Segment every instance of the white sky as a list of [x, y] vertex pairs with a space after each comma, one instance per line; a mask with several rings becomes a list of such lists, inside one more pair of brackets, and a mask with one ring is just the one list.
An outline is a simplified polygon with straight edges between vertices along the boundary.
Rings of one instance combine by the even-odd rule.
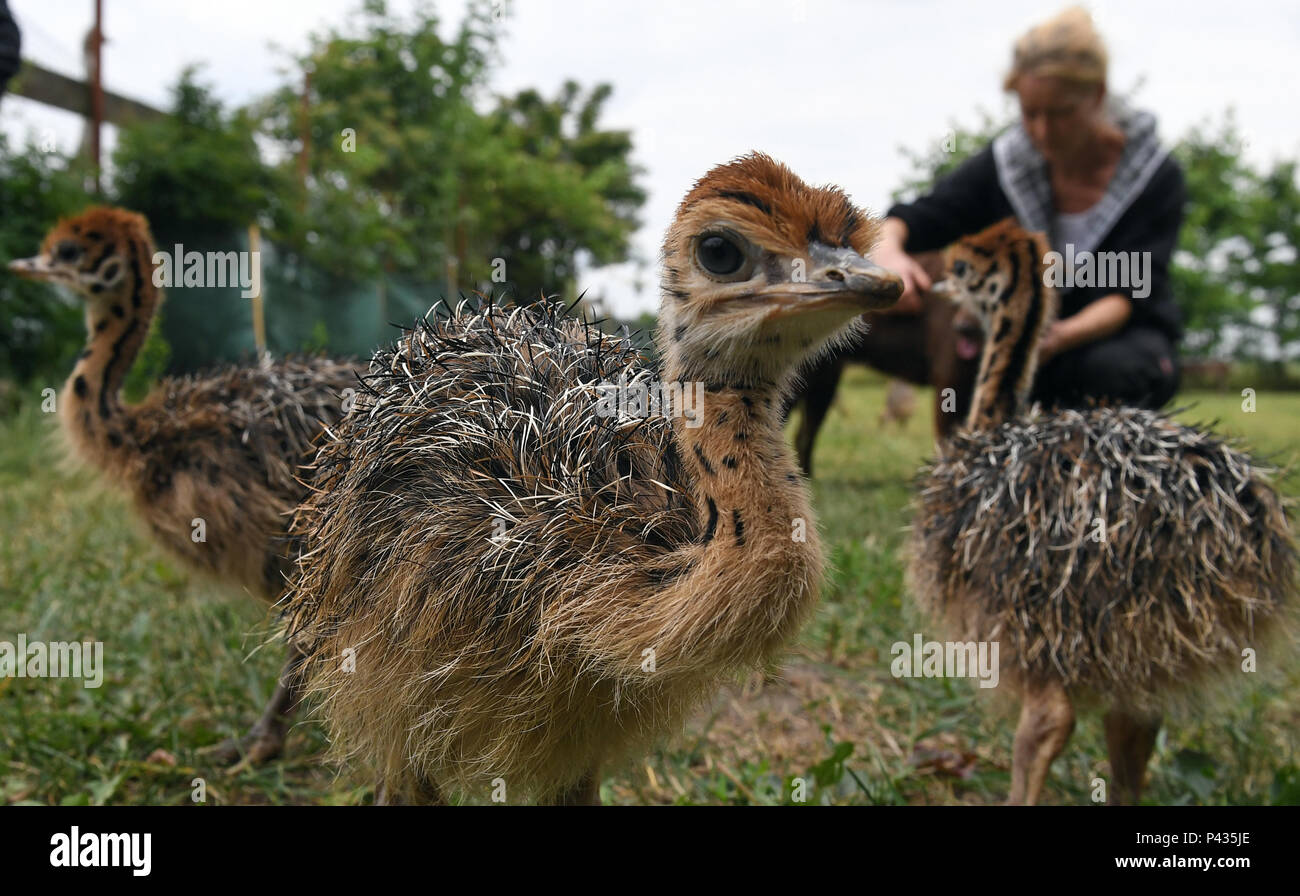
[[[615, 86], [603, 124], [632, 130], [649, 197], [635, 249], [649, 266], [623, 265], [585, 273], [580, 285], [607, 296], [610, 311], [626, 316], [656, 307], [653, 260], [678, 199], [709, 166], [755, 148], [771, 153], [811, 182], [838, 182], [860, 203], [881, 211], [908, 168], [898, 147], [922, 148], [955, 122], [975, 124], [980, 106], [1001, 117], [1015, 112], [999, 86], [1016, 35], [1067, 4], [1010, 0], [994, 3], [963, 0], [678, 0], [585, 2], [581, 0], [514, 0], [492, 86], [502, 93], [533, 85], [549, 96], [569, 77], [587, 86], [606, 80]], [[1106, 1], [1087, 3], [1111, 49], [1111, 88], [1125, 93], [1141, 82], [1138, 104], [1155, 112], [1167, 140], [1232, 106], [1253, 162], [1300, 156], [1300, 6], [1293, 0]], [[299, 53], [311, 31], [346, 23], [358, 0], [105, 0], [105, 85], [119, 93], [162, 107], [184, 64], [203, 63], [202, 76], [228, 104], [247, 103], [278, 85], [286, 58], [272, 44]], [[23, 31], [24, 55], [63, 73], [81, 75], [81, 44], [92, 18], [93, 0], [9, 0]], [[80, 134], [76, 117], [8, 96], [0, 106], [0, 124], [10, 135], [50, 134], [65, 151], [74, 148]], [[463, 1], [437, 3], [445, 20], [459, 22]], [[410, 9], [411, 0], [389, 0], [397, 11]]]

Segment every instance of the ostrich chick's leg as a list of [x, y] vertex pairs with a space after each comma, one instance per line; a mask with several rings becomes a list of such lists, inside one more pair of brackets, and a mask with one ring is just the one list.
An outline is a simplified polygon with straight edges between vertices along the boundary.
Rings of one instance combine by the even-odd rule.
[[592, 770], [573, 786], [559, 794], [554, 800], [554, 805], [601, 805], [599, 790], [599, 775], [596, 770]]
[[1012, 773], [1012, 784], [1007, 803], [1013, 805], [1033, 805], [1037, 801], [1051, 763], [1062, 751], [1074, 728], [1075, 722], [1074, 708], [1063, 686], [1057, 682], [1036, 683], [1026, 688], [1019, 723], [1015, 734]]
[[242, 738], [231, 738], [214, 747], [211, 754], [216, 762], [223, 764], [235, 763], [229, 770], [232, 774], [247, 767], [255, 766], [274, 758], [282, 752], [290, 719], [297, 706], [300, 696], [299, 674], [303, 656], [295, 647], [290, 646], [288, 657], [277, 682], [277, 686], [257, 723]]
[[408, 798], [389, 789], [381, 779], [375, 786], [374, 806], [422, 805], [431, 806], [442, 806], [447, 805], [439, 787], [431, 782], [422, 780], [418, 783], [416, 794], [412, 797]]
[[1144, 782], [1146, 767], [1152, 753], [1162, 720], [1159, 715], [1142, 714], [1114, 706], [1103, 716], [1112, 776], [1108, 802], [1113, 805], [1137, 804]]

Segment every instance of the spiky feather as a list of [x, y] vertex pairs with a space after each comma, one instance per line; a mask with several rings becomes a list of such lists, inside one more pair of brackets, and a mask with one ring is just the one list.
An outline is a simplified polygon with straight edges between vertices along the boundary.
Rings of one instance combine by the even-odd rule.
[[[548, 639], [579, 575], [598, 593], [600, 580], [638, 570], [647, 587], [659, 586], [684, 572], [665, 563], [674, 548], [699, 540], [701, 533], [667, 418], [617, 419], [598, 413], [599, 384], [648, 378], [653, 372], [629, 343], [544, 305], [526, 309], [490, 308], [420, 321], [393, 350], [377, 353], [355, 408], [316, 460], [315, 496], [300, 509], [293, 529], [310, 537], [289, 615], [291, 635], [307, 652], [308, 690], [322, 694], [334, 741], [345, 753], [363, 750], [358, 743], [389, 742], [404, 752], [389, 764], [470, 791], [482, 791], [494, 777], [505, 776], [513, 796], [545, 794], [567, 784], [584, 751], [619, 740], [621, 753], [656, 731], [683, 696], [659, 697], [650, 677], [611, 681], [601, 670], [573, 668], [582, 659], [557, 653]], [[344, 670], [339, 656], [345, 645], [357, 650], [357, 670]], [[319, 563], [311, 552], [324, 544], [336, 564]], [[551, 675], [572, 680], [558, 693], [543, 680]], [[441, 658], [436, 668], [418, 665], [430, 653]], [[438, 591], [427, 592], [428, 574], [437, 571]], [[395, 490], [420, 501], [393, 502]], [[366, 697], [374, 691], [389, 695], [381, 704]]]

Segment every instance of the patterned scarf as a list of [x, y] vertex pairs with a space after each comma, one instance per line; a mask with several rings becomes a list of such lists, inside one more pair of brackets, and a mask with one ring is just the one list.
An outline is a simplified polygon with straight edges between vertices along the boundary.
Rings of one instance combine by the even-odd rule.
[[[1083, 240], [1074, 244], [1075, 253], [1093, 252], [1145, 187], [1168, 153], [1156, 136], [1156, 119], [1151, 113], [1132, 109], [1113, 97], [1108, 104], [1109, 115], [1125, 135], [1125, 144], [1114, 174], [1103, 197], [1086, 213]], [[992, 143], [998, 180], [1020, 223], [1028, 230], [1047, 233], [1054, 250], [1065, 252], [1055, 232], [1056, 213], [1053, 206], [1047, 163], [1028, 138], [1021, 122], [1000, 134]]]

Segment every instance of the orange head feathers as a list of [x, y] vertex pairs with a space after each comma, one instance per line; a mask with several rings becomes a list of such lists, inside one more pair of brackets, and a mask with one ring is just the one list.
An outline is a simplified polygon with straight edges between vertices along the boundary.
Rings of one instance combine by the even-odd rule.
[[1027, 303], [1038, 300], [1045, 289], [1043, 276], [1051, 246], [1043, 234], [1027, 231], [1013, 218], [1006, 218], [973, 235], [963, 238], [949, 247], [945, 253], [946, 278], [935, 290], [951, 298], [964, 312], [976, 315], [987, 334], [994, 318], [1007, 313], [1022, 319], [1027, 312]]
[[703, 225], [721, 207], [705, 199], [728, 204], [726, 215], [769, 249], [794, 254], [806, 251], [809, 244], [816, 242], [832, 247], [849, 248], [864, 256], [870, 251], [877, 237], [878, 222], [857, 208], [840, 188], [833, 186], [815, 188], [808, 185], [783, 164], [762, 153], [753, 153], [711, 169], [683, 199], [676, 213], [678, 226]]
[[39, 254], [30, 258], [13, 260], [7, 266], [11, 272], [29, 279], [48, 281], [65, 286], [93, 301], [119, 291], [126, 285], [148, 278], [152, 267], [153, 242], [147, 222], [141, 215], [118, 208], [96, 206], [72, 217], [61, 219], [44, 238]]
[[857, 207], [839, 187], [810, 187], [784, 165], [763, 154], [753, 153], [716, 167], [699, 180], [680, 205], [664, 242], [660, 343], [667, 367], [680, 377], [754, 385], [784, 383], [800, 363], [851, 330], [850, 326], [863, 312], [889, 307], [902, 292], [900, 278], [867, 260], [879, 223]]

